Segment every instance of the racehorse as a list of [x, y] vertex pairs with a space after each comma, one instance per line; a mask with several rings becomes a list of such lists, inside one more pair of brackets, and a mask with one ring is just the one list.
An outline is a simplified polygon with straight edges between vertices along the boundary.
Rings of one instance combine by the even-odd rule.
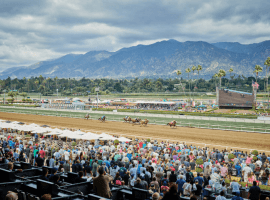
[[130, 122], [131, 120], [131, 118], [130, 117], [126, 117], [122, 119], [125, 121], [123, 122]]
[[130, 122], [134, 123], [132, 124], [140, 123], [141, 119], [137, 118], [133, 119], [131, 117], [130, 121], [131, 120]]
[[89, 116], [90, 118], [89, 114], [90, 113], [87, 113], [84, 118], [88, 120]]
[[140, 122], [141, 126], [144, 125], [142, 126], [147, 126], [147, 125], [149, 121], [150, 120], [146, 119], [141, 121]]
[[99, 120], [102, 122], [105, 122], [106, 118], [106, 116], [103, 116], [98, 119]]
[[174, 119], [173, 121], [168, 123], [167, 125], [169, 125], [171, 127], [175, 127], [176, 129], [176, 121]]

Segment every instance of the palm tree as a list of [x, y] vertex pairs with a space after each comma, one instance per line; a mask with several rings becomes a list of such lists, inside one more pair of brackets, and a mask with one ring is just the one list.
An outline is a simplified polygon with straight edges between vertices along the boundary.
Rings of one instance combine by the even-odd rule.
[[202, 66], [201, 65], [197, 65], [199, 66], [195, 69], [198, 71], [198, 76], [199, 74], [199, 73], [202, 69]]
[[192, 66], [191, 70], [193, 71], [193, 74], [194, 76], [194, 72], [197, 70], [196, 66]]
[[257, 81], [258, 73], [261, 72], [262, 72], [263, 68], [259, 65], [255, 65], [255, 69], [253, 73], [256, 73], [256, 83]]
[[[270, 75], [268, 75], [270, 64], [270, 57], [268, 57], [264, 64], [265, 66], [266, 64], [266, 77], [267, 81], [266, 86], [268, 93], [268, 103], [269, 101], [269, 96], [268, 81], [268, 76]], [[268, 110], [269, 108], [269, 102], [268, 104]]]
[[226, 74], [225, 70], [221, 69], [220, 69], [217, 75], [220, 79], [220, 88], [221, 86], [221, 78], [225, 76], [226, 76]]
[[217, 88], [216, 78], [218, 77], [218, 73], [215, 73], [213, 76], [214, 79], [215, 77], [215, 85]]
[[189, 73], [192, 71], [190, 70], [192, 69], [188, 68], [184, 71], [187, 73], [188, 73], [188, 77], [189, 87], [189, 95], [190, 93], [190, 86]]
[[[176, 76], [179, 76], [182, 74], [181, 70], [177, 70], [176, 74], [178, 75]], [[181, 88], [182, 86], [180, 76], [179, 78]]]
[[233, 73], [233, 68], [231, 68], [229, 69], [230, 77], [233, 81], [233, 76], [231, 76], [232, 71]]
[[268, 75], [270, 64], [270, 57], [268, 57], [264, 64], [265, 66], [266, 64], [266, 72], [267, 84], [266, 87], [268, 91]]

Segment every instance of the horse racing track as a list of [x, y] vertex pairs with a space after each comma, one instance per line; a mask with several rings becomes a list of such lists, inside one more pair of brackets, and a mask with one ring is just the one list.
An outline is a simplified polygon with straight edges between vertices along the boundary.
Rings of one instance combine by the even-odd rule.
[[114, 135], [119, 135], [131, 138], [155, 139], [164, 141], [169, 140], [173, 142], [184, 142], [202, 147], [207, 146], [214, 147], [218, 149], [240, 149], [248, 152], [253, 149], [264, 151], [270, 155], [270, 134], [240, 132], [216, 130], [203, 129], [183, 127], [171, 128], [169, 126], [155, 125], [147, 125], [146, 127], [138, 125], [133, 125], [128, 123], [120, 122], [107, 121], [103, 123], [97, 120], [93, 120], [79, 119], [64, 117], [43, 116], [37, 115], [8, 113], [0, 112], [0, 119], [14, 121], [30, 123], [35, 123], [41, 125], [49, 125], [53, 127], [64, 128], [70, 128], [77, 129], [99, 133], [103, 132]]

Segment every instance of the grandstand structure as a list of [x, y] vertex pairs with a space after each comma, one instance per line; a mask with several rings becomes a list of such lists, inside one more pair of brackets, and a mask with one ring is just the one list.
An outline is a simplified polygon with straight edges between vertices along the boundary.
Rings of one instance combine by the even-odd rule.
[[251, 93], [239, 91], [228, 89], [221, 88], [217, 88], [217, 99], [218, 105], [220, 109], [236, 109], [240, 108], [245, 109], [251, 109], [255, 104], [255, 97], [254, 92]]

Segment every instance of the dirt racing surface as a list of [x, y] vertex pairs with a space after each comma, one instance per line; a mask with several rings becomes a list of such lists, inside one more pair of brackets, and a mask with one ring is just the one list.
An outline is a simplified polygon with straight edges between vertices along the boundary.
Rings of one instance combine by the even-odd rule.
[[204, 147], [205, 145], [219, 149], [231, 148], [236, 149], [244, 148], [241, 150], [248, 152], [253, 149], [269, 151], [269, 152], [265, 152], [270, 155], [270, 139], [270, 134], [251, 133], [203, 129], [178, 127], [176, 128], [170, 128], [169, 126], [153, 125], [149, 125], [145, 127], [138, 125], [133, 125], [128, 123], [107, 121], [103, 123], [97, 120], [76, 119], [74, 118], [57, 117], [34, 115], [20, 114], [6, 113], [0, 112], [0, 119], [21, 122], [26, 122], [27, 124], [34, 123], [41, 125], [49, 125], [53, 127], [78, 129], [88, 131], [95, 133], [107, 133], [113, 135], [120, 135], [124, 137], [135, 138], [145, 138], [158, 139], [159, 141], [174, 140], [173, 142], [184, 142], [191, 143], [197, 146]]

